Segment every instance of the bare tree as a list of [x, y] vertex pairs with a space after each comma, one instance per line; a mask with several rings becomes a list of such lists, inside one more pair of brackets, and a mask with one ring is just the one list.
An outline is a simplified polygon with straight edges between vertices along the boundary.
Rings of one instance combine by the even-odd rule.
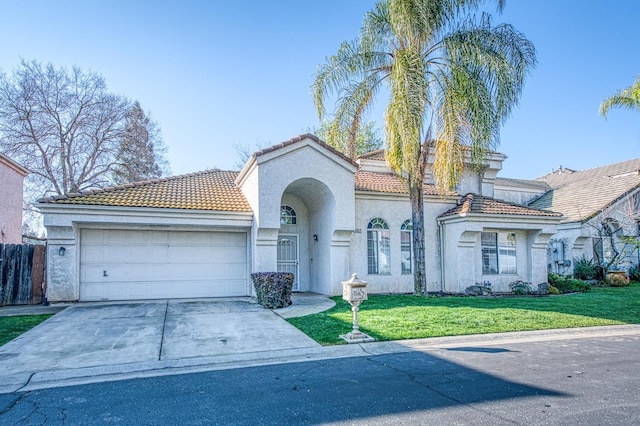
[[65, 194], [110, 183], [129, 104], [127, 98], [108, 92], [103, 78], [95, 73], [86, 73], [76, 66], [70, 70], [54, 67], [51, 63], [44, 66], [38, 62], [22, 60], [19, 67], [10, 75], [0, 74], [0, 152], [7, 153], [30, 171], [31, 187], [39, 188], [35, 198], [50, 194]]
[[125, 115], [126, 125], [120, 141], [113, 176], [113, 181], [118, 184], [146, 180], [163, 176], [169, 173], [168, 162], [165, 157], [166, 149], [160, 134], [160, 129], [156, 122], [146, 115], [137, 100]]
[[602, 279], [610, 270], [625, 269], [638, 262], [640, 243], [638, 235], [639, 230], [640, 214], [638, 194], [633, 194], [621, 203], [605, 208], [595, 217], [587, 223], [592, 230], [593, 250], [594, 260], [600, 269]]

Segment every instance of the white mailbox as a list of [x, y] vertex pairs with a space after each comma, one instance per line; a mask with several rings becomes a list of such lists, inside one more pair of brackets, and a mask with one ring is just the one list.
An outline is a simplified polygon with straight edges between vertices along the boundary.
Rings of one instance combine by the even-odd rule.
[[353, 329], [350, 333], [339, 336], [349, 343], [361, 343], [374, 341], [375, 339], [359, 331], [358, 316], [359, 304], [368, 298], [366, 285], [368, 283], [357, 278], [357, 274], [354, 273], [350, 280], [342, 282], [343, 288], [343, 299], [347, 301], [352, 306], [353, 318]]
[[361, 301], [367, 300], [367, 282], [358, 279], [357, 274], [354, 273], [349, 281], [342, 281], [343, 289], [343, 294], [342, 298], [348, 302]]

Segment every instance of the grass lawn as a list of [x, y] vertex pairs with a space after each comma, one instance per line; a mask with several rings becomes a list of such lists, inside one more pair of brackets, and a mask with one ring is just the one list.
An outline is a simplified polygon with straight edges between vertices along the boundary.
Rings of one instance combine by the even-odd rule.
[[[640, 283], [633, 283], [627, 288], [593, 288], [591, 292], [539, 297], [419, 297], [411, 295], [372, 295], [361, 305], [358, 318], [361, 331], [381, 341], [460, 335], [591, 326], [640, 323]], [[303, 317], [291, 318], [289, 322], [321, 344], [326, 345], [346, 343], [337, 336], [350, 332], [352, 328], [352, 313], [348, 304], [338, 296], [333, 298], [337, 305], [328, 311]]]
[[25, 332], [39, 324], [48, 318], [52, 316], [52, 314], [44, 314], [40, 315], [7, 316], [0, 317], [0, 346], [1, 346]]

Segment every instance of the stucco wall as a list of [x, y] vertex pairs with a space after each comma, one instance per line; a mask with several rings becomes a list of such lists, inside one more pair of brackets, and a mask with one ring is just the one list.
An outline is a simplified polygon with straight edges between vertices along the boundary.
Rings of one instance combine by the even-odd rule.
[[[406, 220], [411, 220], [411, 210], [408, 195], [396, 195], [390, 196], [361, 193], [356, 196], [356, 231], [353, 235], [350, 248], [351, 270], [368, 283], [368, 288], [371, 293], [412, 293], [414, 289], [414, 279], [412, 274], [402, 274], [401, 259], [401, 242], [400, 238], [401, 226]], [[428, 199], [425, 203], [425, 262], [428, 291], [437, 292], [441, 290], [440, 257], [440, 248], [436, 218], [440, 214], [453, 206], [455, 202], [446, 202], [440, 199]], [[389, 227], [390, 235], [390, 274], [368, 274], [367, 243], [367, 227], [372, 218], [380, 218], [385, 220]]]
[[[441, 229], [444, 243], [444, 291], [452, 293], [463, 293], [466, 288], [472, 285], [490, 283], [494, 292], [509, 292], [509, 283], [518, 280], [527, 281], [535, 287], [539, 283], [547, 281], [547, 269], [546, 262], [547, 244], [551, 235], [556, 232], [556, 226], [553, 222], [540, 221], [536, 222], [532, 220], [528, 222], [524, 218], [520, 221], [497, 217], [469, 217], [465, 218], [453, 217], [442, 221], [443, 225]], [[481, 232], [503, 232], [516, 233], [516, 274], [483, 274], [482, 263]]]
[[0, 243], [5, 244], [22, 244], [22, 222], [23, 184], [24, 174], [20, 172], [14, 167], [6, 163], [0, 157]]
[[[80, 253], [80, 230], [84, 228], [152, 230], [190, 230], [194, 231], [237, 230], [248, 231], [252, 222], [252, 214], [197, 211], [189, 211], [169, 209], [109, 208], [66, 205], [39, 205], [44, 215], [44, 224], [47, 229], [48, 244], [47, 251], [47, 300], [53, 302], [78, 301], [80, 293], [79, 289], [80, 281], [79, 275]], [[59, 251], [62, 246], [65, 250], [62, 256]], [[251, 263], [251, 251], [247, 258]], [[247, 241], [247, 246], [251, 246], [251, 241]]]
[[[300, 231], [301, 243], [300, 263], [306, 263], [299, 272], [304, 289], [324, 294], [337, 294], [341, 281], [349, 278], [349, 271], [344, 260], [346, 247], [354, 228], [354, 175], [356, 167], [346, 160], [327, 150], [309, 138], [256, 157], [239, 178], [239, 183], [244, 194], [256, 214], [254, 260], [252, 267], [254, 271], [271, 271], [277, 269], [277, 235], [288, 230], [280, 228], [280, 205], [288, 200], [303, 205], [307, 212], [305, 228]], [[308, 267], [308, 279], [304, 285], [305, 271]], [[312, 240], [312, 235], [317, 235], [318, 241]]]

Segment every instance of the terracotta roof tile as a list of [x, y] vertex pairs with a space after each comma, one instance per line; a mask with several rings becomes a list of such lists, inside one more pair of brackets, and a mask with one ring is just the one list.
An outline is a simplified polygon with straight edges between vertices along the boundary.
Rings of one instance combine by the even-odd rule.
[[239, 171], [206, 170], [201, 172], [115, 186], [106, 188], [84, 191], [80, 193], [49, 197], [39, 200], [40, 203], [53, 204], [69, 204], [125, 207], [168, 208], [180, 209], [243, 212], [248, 212], [252, 211], [242, 192], [234, 183]]
[[530, 208], [547, 209], [564, 213], [567, 222], [582, 221], [588, 220], [613, 203], [640, 188], [640, 158], [620, 162], [583, 171], [576, 171], [564, 169], [562, 173], [551, 173], [536, 180], [549, 184], [551, 190], [529, 204]]
[[267, 148], [262, 149], [253, 153], [253, 157], [258, 157], [268, 153], [276, 151], [285, 147], [293, 144], [298, 143], [306, 139], [310, 139], [312, 140], [324, 148], [348, 162], [354, 165], [357, 165], [354, 161], [337, 150], [320, 139], [316, 136], [312, 134], [302, 134], [288, 140], [272, 146]]
[[[384, 173], [358, 170], [355, 175], [355, 190], [388, 193], [408, 194], [407, 184], [395, 174], [391, 173]], [[437, 187], [432, 184], [424, 184], [423, 191], [425, 195], [439, 195]], [[448, 195], [453, 195], [456, 193], [451, 193]]]
[[439, 217], [468, 214], [468, 213], [479, 214], [510, 215], [544, 216], [547, 217], [561, 217], [562, 214], [545, 210], [541, 210], [527, 207], [513, 203], [497, 200], [492, 198], [470, 193], [463, 196], [457, 206], [441, 214]]
[[381, 161], [385, 161], [385, 149], [378, 149], [380, 150], [371, 151], [363, 154], [357, 157], [357, 159], [365, 159]]

